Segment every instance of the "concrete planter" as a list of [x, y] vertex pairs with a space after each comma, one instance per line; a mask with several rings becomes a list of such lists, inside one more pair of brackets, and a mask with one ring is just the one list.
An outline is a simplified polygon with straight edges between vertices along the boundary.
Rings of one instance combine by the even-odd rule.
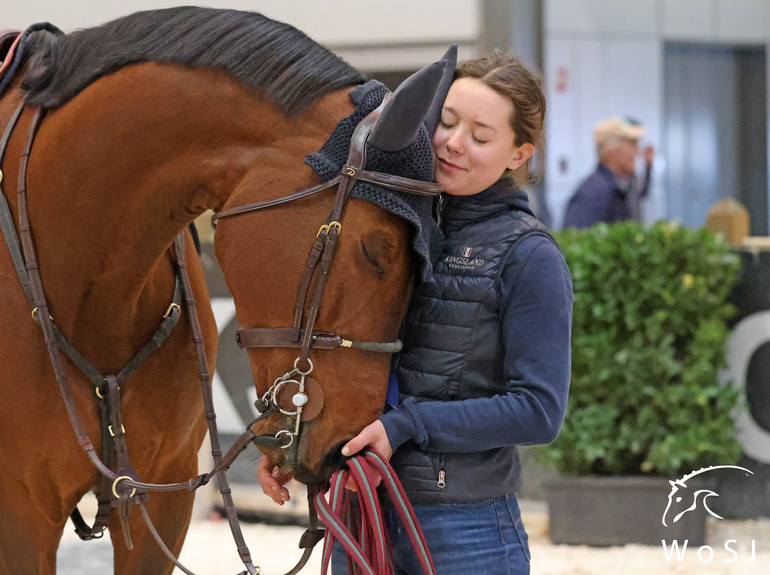
[[579, 544], [597, 546], [625, 545], [631, 543], [651, 545], [660, 545], [662, 540], [688, 540], [691, 547], [705, 544], [707, 512], [700, 503], [694, 511], [686, 512], [676, 523], [667, 517], [668, 528], [662, 522], [671, 487], [668, 479], [660, 477], [632, 476], [586, 476], [581, 477], [562, 477], [548, 484], [546, 491], [549, 511], [550, 539], [557, 544]]

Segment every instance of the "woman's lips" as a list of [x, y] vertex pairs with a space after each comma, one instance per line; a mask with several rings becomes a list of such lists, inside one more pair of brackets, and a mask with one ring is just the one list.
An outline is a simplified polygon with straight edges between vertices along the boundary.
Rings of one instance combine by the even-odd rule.
[[449, 170], [463, 170], [464, 168], [445, 159], [441, 158], [439, 158], [439, 162], [442, 167]]

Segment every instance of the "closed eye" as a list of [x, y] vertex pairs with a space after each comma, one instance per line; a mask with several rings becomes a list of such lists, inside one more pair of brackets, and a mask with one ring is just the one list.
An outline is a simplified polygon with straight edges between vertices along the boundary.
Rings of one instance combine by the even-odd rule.
[[377, 260], [368, 250], [364, 242], [361, 240], [361, 251], [367, 263], [371, 265], [378, 274], [378, 275], [382, 276], [385, 274], [385, 270], [382, 268]]

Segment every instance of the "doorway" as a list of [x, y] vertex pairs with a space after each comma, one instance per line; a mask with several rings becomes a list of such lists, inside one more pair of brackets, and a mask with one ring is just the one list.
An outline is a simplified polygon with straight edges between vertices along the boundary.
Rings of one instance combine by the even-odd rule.
[[667, 162], [666, 184], [668, 200], [667, 217], [697, 228], [705, 224], [708, 210], [719, 200], [733, 196], [745, 206], [751, 217], [751, 235], [768, 236], [767, 119], [767, 91], [765, 47], [667, 43], [665, 49], [664, 151]]

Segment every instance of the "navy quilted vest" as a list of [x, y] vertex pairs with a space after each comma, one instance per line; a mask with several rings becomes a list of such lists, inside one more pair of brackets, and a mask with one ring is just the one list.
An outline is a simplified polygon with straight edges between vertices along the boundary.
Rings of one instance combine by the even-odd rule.
[[[448, 401], [505, 394], [507, 390], [502, 370], [503, 354], [499, 318], [498, 284], [503, 266], [516, 241], [526, 234], [548, 235], [545, 226], [524, 210], [511, 209], [454, 230], [448, 235], [441, 258], [435, 266], [432, 280], [418, 285], [413, 295], [404, 332], [404, 350], [400, 357], [397, 370], [401, 398], [414, 397], [418, 400]], [[515, 445], [479, 453], [446, 454], [422, 452], [413, 442], [407, 442], [395, 452], [392, 462], [413, 503], [462, 502], [513, 493], [521, 486], [520, 466]]]

